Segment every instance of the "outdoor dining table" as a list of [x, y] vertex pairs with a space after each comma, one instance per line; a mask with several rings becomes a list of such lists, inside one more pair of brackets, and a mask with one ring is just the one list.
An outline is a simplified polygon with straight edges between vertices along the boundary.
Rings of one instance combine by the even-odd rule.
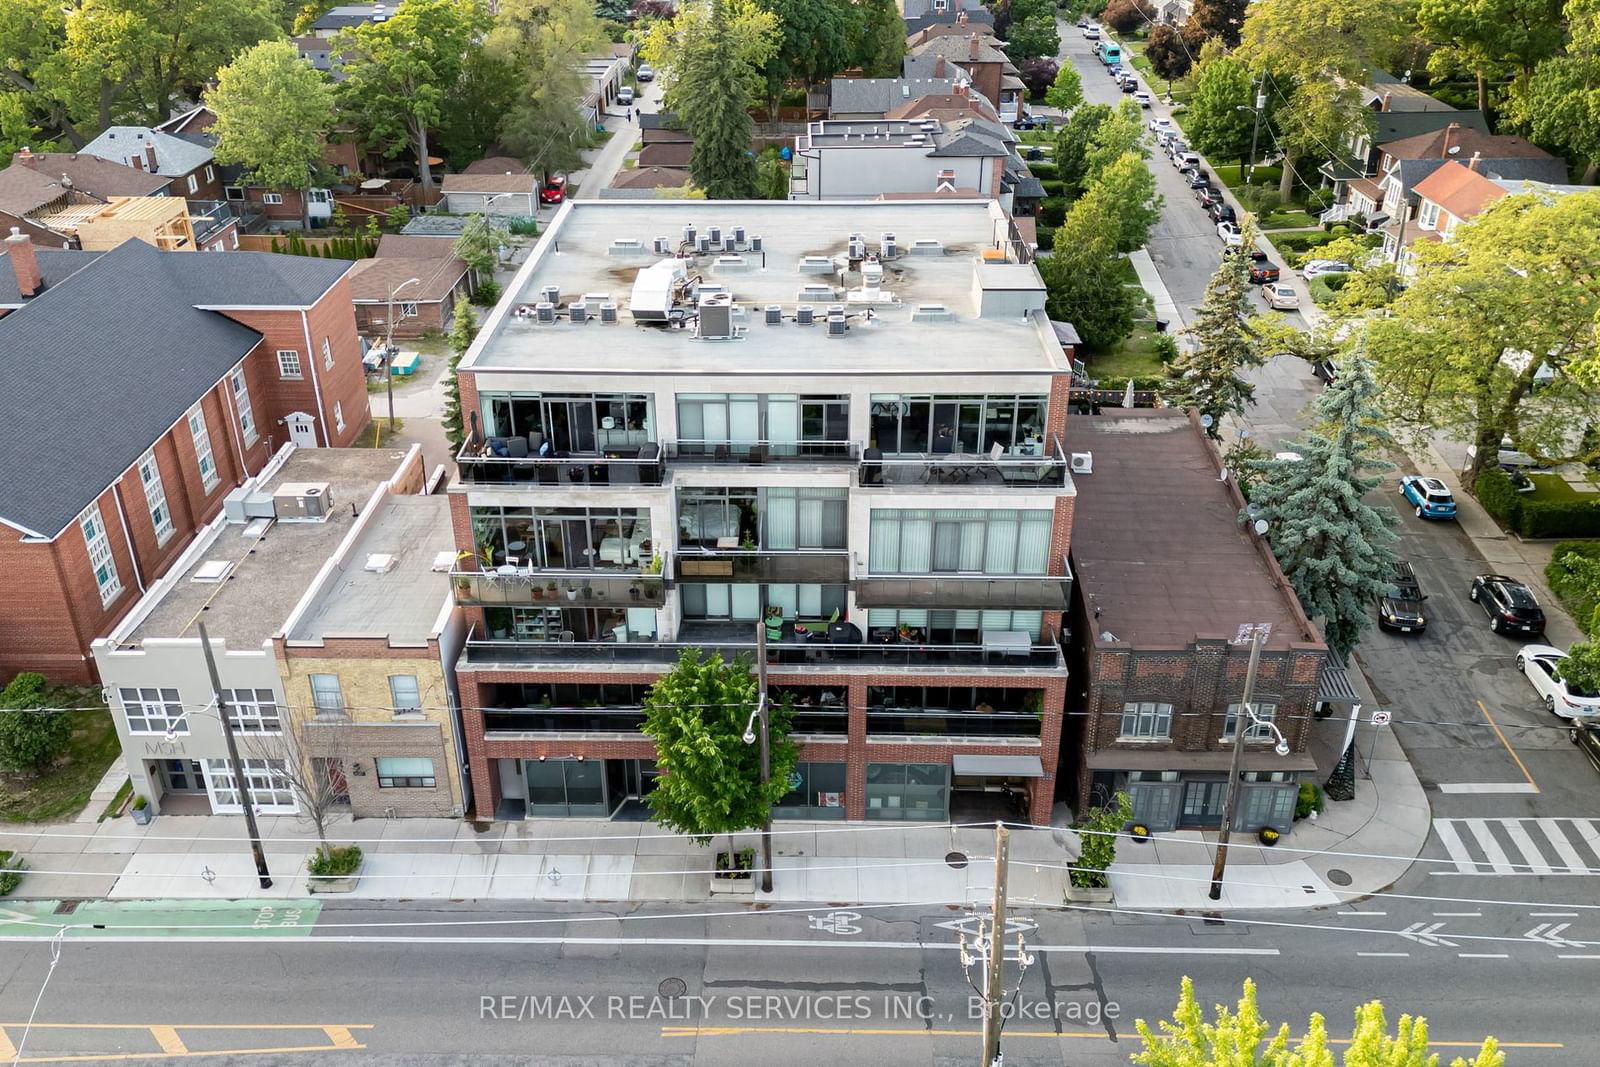
[[936, 459], [935, 468], [941, 480], [967, 481], [978, 468], [980, 460], [977, 456], [964, 453], [953, 453]]

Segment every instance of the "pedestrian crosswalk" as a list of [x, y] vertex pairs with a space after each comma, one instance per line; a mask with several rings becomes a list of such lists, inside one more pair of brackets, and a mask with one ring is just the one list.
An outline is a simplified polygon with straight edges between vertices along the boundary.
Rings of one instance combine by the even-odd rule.
[[1600, 818], [1452, 818], [1434, 820], [1434, 830], [1449, 855], [1450, 864], [1434, 863], [1432, 873], [1451, 875], [1600, 875]]

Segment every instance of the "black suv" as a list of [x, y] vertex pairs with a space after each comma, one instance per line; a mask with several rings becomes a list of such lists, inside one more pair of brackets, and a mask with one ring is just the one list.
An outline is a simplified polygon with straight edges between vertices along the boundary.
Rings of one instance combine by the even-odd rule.
[[1483, 607], [1490, 619], [1491, 629], [1496, 633], [1543, 634], [1546, 622], [1545, 617], [1534, 596], [1527, 586], [1509, 577], [1491, 574], [1474, 577], [1468, 597]]
[[1600, 772], [1600, 725], [1586, 722], [1574, 722], [1569, 729], [1569, 737], [1572, 741], [1594, 766]]
[[1214, 223], [1228, 222], [1237, 224], [1237, 216], [1234, 208], [1219, 200], [1208, 208], [1208, 214]]
[[1422, 592], [1411, 565], [1404, 561], [1396, 561], [1388, 588], [1377, 597], [1378, 622], [1381, 629], [1403, 632], [1421, 632], [1427, 627], [1422, 603], [1427, 597]]

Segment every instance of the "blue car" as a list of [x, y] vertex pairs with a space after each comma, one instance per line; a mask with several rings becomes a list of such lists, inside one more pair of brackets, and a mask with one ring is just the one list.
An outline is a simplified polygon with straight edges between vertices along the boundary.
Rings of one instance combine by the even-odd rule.
[[1407, 474], [1400, 481], [1400, 494], [1415, 507], [1417, 517], [1427, 519], [1456, 519], [1456, 503], [1450, 490], [1439, 479]]

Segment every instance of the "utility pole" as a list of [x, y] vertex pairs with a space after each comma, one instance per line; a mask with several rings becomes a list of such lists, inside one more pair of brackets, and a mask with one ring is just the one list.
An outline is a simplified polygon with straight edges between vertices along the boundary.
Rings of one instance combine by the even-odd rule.
[[255, 817], [246, 770], [239, 757], [232, 723], [205, 625], [201, 623], [197, 627], [228, 751], [230, 764], [246, 822], [247, 831], [261, 889], [271, 888], [273, 884], [266, 862], [262, 843]]
[[992, 1067], [1000, 1062], [1000, 1038], [1003, 1025], [1002, 1013], [1005, 997], [1003, 985], [1004, 939], [1007, 923], [1007, 908], [1009, 832], [1002, 822], [996, 822], [994, 885], [984, 987], [985, 1007], [982, 1067]]
[[[766, 635], [767, 589], [764, 584], [760, 588], [757, 634], [758, 707], [760, 758], [760, 780], [765, 796], [770, 780], [770, 761]], [[773, 884], [772, 839], [772, 825], [771, 804], [765, 805], [765, 813], [762, 831], [762, 892], [771, 893]]]
[[1254, 103], [1254, 122], [1250, 160], [1247, 177], [1247, 185], [1252, 185], [1254, 172], [1256, 165], [1258, 139], [1261, 116], [1266, 104], [1266, 96], [1264, 90], [1264, 80], [1266, 76], [1264, 73], [1258, 78]]
[[393, 398], [393, 359], [397, 353], [393, 343], [393, 337], [395, 298], [399, 291], [412, 284], [421, 282], [419, 278], [413, 277], [401, 283], [390, 291], [387, 304], [386, 338], [385, 342], [384, 361], [387, 395], [389, 429], [392, 434], [395, 428], [395, 418]]
[[1240, 790], [1238, 786], [1246, 735], [1252, 715], [1250, 711], [1258, 669], [1261, 649], [1269, 629], [1267, 624], [1254, 624], [1245, 628], [1250, 631], [1251, 648], [1239, 711], [1235, 718], [1235, 734], [1227, 784], [1224, 816], [1218, 839], [1218, 845], [1209, 894], [1211, 901], [1220, 899], [1232, 824], [1235, 818]]

